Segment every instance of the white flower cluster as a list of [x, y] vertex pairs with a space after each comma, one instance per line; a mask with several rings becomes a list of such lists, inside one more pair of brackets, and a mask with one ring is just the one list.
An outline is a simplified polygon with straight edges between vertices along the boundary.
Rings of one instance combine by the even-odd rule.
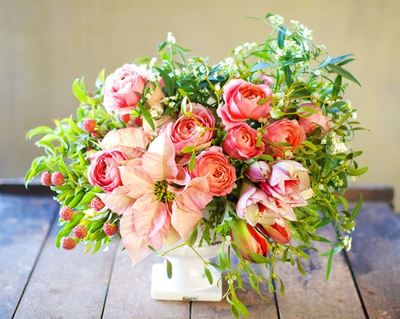
[[231, 57], [228, 57], [218, 63], [219, 67], [215, 75], [218, 76], [218, 73], [221, 73], [235, 76], [239, 76], [238, 70], [239, 70], [235, 60]]
[[247, 55], [256, 47], [257, 47], [257, 43], [253, 42], [250, 43], [248, 42], [245, 43], [237, 47], [233, 50], [233, 54], [236, 56], [243, 57]]
[[343, 244], [346, 251], [350, 251], [352, 246], [352, 237], [348, 236], [345, 236], [342, 241]]
[[174, 44], [176, 43], [176, 39], [172, 33], [173, 32], [168, 32], [167, 37], [167, 42], [169, 43]]
[[292, 27], [306, 39], [310, 41], [314, 40], [313, 39], [312, 35], [313, 31], [309, 29], [302, 24], [296, 20], [291, 20]]
[[178, 97], [176, 96], [168, 96], [170, 97], [165, 97], [162, 101], [163, 104], [171, 108], [175, 107], [176, 103], [176, 102], [178, 99]]
[[267, 18], [267, 19], [271, 24], [275, 26], [279, 26], [283, 24], [284, 22], [284, 18], [282, 16], [278, 15], [272, 15]]
[[331, 153], [334, 155], [340, 153], [344, 153], [348, 151], [349, 149], [349, 147], [342, 141], [340, 137], [335, 134], [332, 134], [331, 139]]

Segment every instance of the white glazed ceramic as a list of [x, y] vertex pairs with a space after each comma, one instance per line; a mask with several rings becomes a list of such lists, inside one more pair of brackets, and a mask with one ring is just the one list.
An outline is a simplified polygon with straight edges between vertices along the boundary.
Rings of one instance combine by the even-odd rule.
[[[221, 273], [211, 266], [208, 267], [213, 277], [213, 285], [210, 284], [204, 272], [204, 263], [193, 251], [190, 247], [184, 246], [173, 251], [166, 256], [172, 265], [172, 277], [169, 279], [167, 275], [166, 259], [163, 263], [153, 264], [152, 271], [151, 298], [158, 300], [181, 300], [204, 301], [220, 301], [222, 298], [222, 286]], [[221, 245], [217, 244], [211, 246], [197, 247], [196, 250], [204, 259], [208, 260], [216, 256]]]

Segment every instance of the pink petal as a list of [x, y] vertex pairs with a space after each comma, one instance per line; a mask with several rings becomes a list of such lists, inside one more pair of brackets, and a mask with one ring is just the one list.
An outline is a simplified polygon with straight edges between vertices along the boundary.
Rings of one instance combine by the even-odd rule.
[[114, 189], [112, 193], [102, 193], [96, 194], [104, 203], [107, 208], [116, 213], [121, 214], [126, 214], [132, 212], [132, 208], [135, 200], [127, 195], [129, 191], [126, 187], [122, 186]]
[[136, 199], [145, 194], [152, 194], [154, 189], [154, 185], [152, 181], [150, 176], [145, 172], [141, 165], [141, 160], [135, 160], [127, 162], [126, 166], [121, 166], [119, 169], [122, 183], [129, 191], [128, 195], [131, 197]]
[[191, 180], [186, 186], [182, 192], [176, 194], [175, 198], [175, 202], [177, 202], [178, 206], [187, 210], [198, 211], [203, 210], [208, 203], [212, 200], [213, 196], [210, 192], [208, 186], [207, 177], [198, 177]]
[[172, 208], [172, 212], [171, 221], [173, 226], [179, 234], [183, 240], [187, 239], [196, 225], [202, 217], [201, 211], [186, 210], [178, 207], [176, 203], [173, 203]]
[[134, 215], [135, 227], [139, 235], [140, 235], [146, 238], [154, 236], [158, 232], [165, 228], [169, 228], [170, 221], [170, 217], [165, 204], [159, 201], [155, 198], [153, 194], [145, 194], [136, 200], [133, 207], [134, 211]]
[[158, 181], [170, 179], [170, 180], [175, 179], [178, 173], [178, 169], [175, 160], [175, 149], [173, 144], [170, 139], [169, 134], [168, 128], [158, 135], [150, 145], [147, 153], [143, 155], [142, 160], [142, 164], [143, 168], [151, 177], [153, 181]]
[[151, 252], [147, 244], [141, 236], [136, 233], [135, 229], [134, 218], [132, 213], [126, 214], [121, 218], [120, 223], [120, 232], [123, 243], [129, 255], [134, 263], [138, 262], [145, 258]]

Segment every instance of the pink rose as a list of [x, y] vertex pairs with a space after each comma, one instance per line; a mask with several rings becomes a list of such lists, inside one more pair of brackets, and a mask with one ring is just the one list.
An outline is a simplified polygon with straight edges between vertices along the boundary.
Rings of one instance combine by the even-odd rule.
[[236, 211], [239, 217], [246, 220], [250, 225], [254, 226], [257, 224], [261, 224], [270, 225], [274, 223], [276, 219], [282, 217], [291, 220], [296, 220], [293, 210], [288, 204], [268, 195], [263, 191], [250, 184], [244, 184], [236, 207]]
[[246, 123], [241, 123], [236, 126], [228, 130], [227, 136], [226, 137], [222, 144], [224, 151], [231, 157], [237, 159], [244, 160], [252, 158], [256, 156], [262, 155], [264, 148], [264, 144], [257, 146], [257, 138], [258, 134], [256, 130], [252, 128]]
[[279, 157], [283, 157], [285, 156], [284, 152], [294, 150], [299, 147], [306, 138], [305, 132], [303, 127], [299, 125], [297, 121], [295, 120], [282, 119], [273, 123], [266, 127], [266, 132], [263, 137], [264, 142], [267, 144], [267, 149], [274, 155]]
[[265, 182], [269, 176], [270, 174], [270, 170], [271, 170], [269, 166], [266, 162], [260, 161], [259, 161], [252, 164], [246, 169], [245, 174], [250, 180], [256, 183], [261, 182]]
[[298, 106], [303, 107], [305, 106], [315, 110], [317, 112], [310, 114], [312, 115], [306, 113], [305, 111], [302, 115], [305, 117], [301, 117], [299, 121], [300, 125], [304, 128], [305, 132], [308, 134], [315, 130], [318, 126], [322, 128], [322, 130], [326, 132], [330, 129], [329, 125], [329, 121], [328, 117], [323, 114], [319, 106], [315, 104], [311, 103], [305, 103], [307, 104], [302, 104]]
[[249, 119], [258, 120], [261, 118], [265, 118], [269, 117], [270, 105], [272, 94], [272, 90], [268, 85], [262, 84], [256, 85], [241, 79], [232, 79], [224, 87], [224, 91], [223, 95], [225, 104], [219, 106], [217, 110], [217, 115], [221, 118], [226, 130], [240, 123]]
[[119, 151], [115, 150], [105, 150], [97, 153], [92, 157], [88, 172], [88, 180], [91, 185], [100, 187], [106, 192], [110, 192], [117, 187], [122, 185], [120, 176], [119, 165], [128, 158], [125, 154]]
[[126, 64], [116, 70], [106, 78], [103, 89], [104, 99], [104, 106], [109, 111], [114, 111], [120, 114], [128, 114], [136, 107], [142, 95], [147, 82], [143, 70], [134, 64]]
[[192, 172], [190, 172], [192, 177], [197, 177], [206, 176], [207, 178], [209, 188], [211, 193], [216, 196], [222, 196], [231, 192], [234, 186], [236, 179], [235, 167], [230, 164], [229, 161], [223, 153], [221, 148], [216, 146], [212, 146], [199, 154], [196, 159], [195, 165]]
[[210, 145], [215, 133], [214, 127], [215, 125], [215, 119], [210, 110], [199, 104], [192, 104], [192, 110], [187, 114], [182, 114], [173, 124], [171, 128], [171, 139], [175, 147], [176, 152], [180, 154], [185, 146], [195, 146], [196, 150], [206, 148]]
[[279, 161], [272, 165], [271, 169], [271, 173], [267, 182], [260, 183], [260, 188], [267, 194], [294, 207], [307, 205], [307, 200], [313, 196], [313, 192], [310, 186], [310, 180], [307, 169], [297, 162], [288, 160]]

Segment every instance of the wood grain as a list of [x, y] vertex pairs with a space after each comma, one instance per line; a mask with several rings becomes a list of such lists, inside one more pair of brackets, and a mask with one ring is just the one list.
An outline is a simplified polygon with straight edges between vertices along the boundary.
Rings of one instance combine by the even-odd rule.
[[133, 319], [137, 318], [144, 319], [150, 319], [154, 318], [161, 319], [172, 318], [185, 319], [190, 317], [190, 306], [189, 302], [179, 301], [158, 301], [150, 299], [151, 275], [152, 264], [162, 260], [155, 256], [150, 256], [133, 267], [133, 265], [126, 251], [120, 250], [117, 254], [116, 261], [111, 279], [103, 316], [104, 319]]
[[0, 287], [0, 318], [10, 318], [14, 312], [22, 294], [43, 243], [54, 219], [57, 204], [51, 198], [47, 198], [35, 196], [29, 196], [21, 197], [17, 196], [0, 194]]
[[109, 277], [113, 262], [116, 245], [112, 245], [107, 252], [100, 251], [94, 255], [84, 254], [80, 247], [70, 251], [59, 250], [55, 247], [54, 240], [57, 228], [54, 224], [51, 235], [47, 240], [16, 313], [15, 318], [65, 319], [80, 318], [90, 319], [91, 318], [100, 318], [105, 298]]
[[394, 213], [386, 203], [368, 203], [364, 208], [359, 217], [358, 224], [353, 239], [353, 248], [348, 254], [351, 266], [353, 271], [370, 318], [389, 319], [396, 319], [400, 318], [400, 217]]
[[[289, 264], [280, 264], [278, 267], [278, 272], [285, 282], [286, 290], [284, 297], [278, 296], [278, 302], [281, 319], [292, 319], [296, 318], [319, 319], [365, 318], [355, 285], [343, 254], [334, 255], [331, 275], [329, 280], [325, 281], [327, 257], [322, 257], [316, 252], [311, 252], [311, 258], [308, 260], [303, 260], [302, 264], [307, 272], [307, 276], [302, 276], [298, 271], [297, 266], [292, 266]], [[335, 238], [334, 229], [329, 226], [322, 231], [321, 235], [330, 239]], [[321, 253], [330, 250], [329, 244], [318, 243], [315, 246]]]

